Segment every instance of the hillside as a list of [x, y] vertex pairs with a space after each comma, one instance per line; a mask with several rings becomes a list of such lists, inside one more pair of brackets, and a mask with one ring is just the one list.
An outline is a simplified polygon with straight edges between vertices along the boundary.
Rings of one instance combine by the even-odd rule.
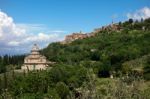
[[150, 19], [143, 20], [134, 22], [131, 18], [127, 21], [122, 23], [121, 22], [117, 23], [120, 29], [111, 29], [109, 26], [102, 29], [96, 31], [95, 36], [87, 37], [82, 39], [78, 39], [66, 44], [56, 43], [51, 43], [40, 52], [45, 55], [50, 61], [56, 62], [53, 68], [43, 71], [33, 71], [26, 73], [16, 73], [12, 71], [9, 74], [5, 73], [1, 75], [0, 84], [0, 92], [1, 96], [0, 98], [4, 98], [8, 99], [12, 98], [19, 99], [56, 99], [149, 99], [150, 97], [150, 42]]
[[[71, 65], [85, 65], [85, 67], [100, 68], [100, 66], [96, 66], [99, 64], [103, 67], [108, 67], [106, 68], [110, 70], [108, 71], [116, 71], [116, 72], [120, 71], [124, 71], [123, 68], [124, 70], [123, 64], [143, 57], [144, 56], [150, 54], [150, 33], [149, 29], [150, 23], [148, 19], [143, 22], [134, 22], [134, 23], [130, 20], [123, 23], [120, 23], [120, 27], [123, 29], [119, 31], [110, 31], [104, 30], [97, 33], [96, 36], [83, 39], [76, 40], [71, 43], [64, 45], [58, 43], [54, 43], [50, 44], [47, 48], [43, 49], [43, 54], [47, 56], [49, 60], [55, 61], [58, 63], [63, 63]], [[131, 65], [129, 64], [125, 66], [128, 68]], [[137, 64], [137, 67], [139, 67], [140, 64]], [[142, 30], [144, 26], [146, 29]]]

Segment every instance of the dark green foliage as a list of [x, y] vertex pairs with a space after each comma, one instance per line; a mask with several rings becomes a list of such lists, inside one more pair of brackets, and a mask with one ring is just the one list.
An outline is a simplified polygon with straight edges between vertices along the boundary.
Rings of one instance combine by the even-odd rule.
[[6, 89], [8, 84], [7, 74], [5, 73], [4, 73], [3, 77], [4, 81], [3, 79], [4, 83], [4, 89]]
[[144, 77], [146, 80], [150, 80], [150, 55], [147, 59], [147, 62], [144, 68]]
[[[12, 56], [4, 55], [5, 56], [0, 56], [0, 73], [3, 73], [10, 70], [11, 68], [11, 70], [15, 68], [18, 69], [20, 69], [22, 64], [23, 64], [24, 59], [25, 55], [16, 55]], [[10, 66], [13, 65], [13, 67]]]
[[14, 81], [13, 79], [9, 87], [10, 89], [8, 90], [12, 91], [13, 95], [16, 96], [27, 93], [32, 93], [36, 94], [41, 93], [47, 93], [48, 89], [48, 86], [46, 76], [45, 76], [46, 74], [41, 72], [40, 76], [38, 72], [32, 72], [28, 73], [24, 78], [23, 74], [22, 76], [17, 76]]
[[104, 63], [99, 67], [98, 76], [101, 77], [110, 77], [110, 73], [111, 69], [110, 64], [111, 63], [108, 62]]
[[129, 19], [129, 23], [132, 24], [133, 23], [133, 19]]
[[86, 80], [86, 68], [79, 66], [64, 65], [62, 64], [60, 65], [56, 65], [56, 67], [52, 68], [52, 69], [48, 74], [50, 78], [49, 79], [50, 86], [54, 86], [57, 82], [64, 82], [68, 85], [70, 89], [75, 88], [81, 86], [83, 81]]
[[0, 56], [0, 73], [2, 73], [6, 71], [6, 66], [4, 64], [3, 57]]
[[64, 83], [62, 82], [60, 82], [56, 84], [56, 90], [58, 94], [61, 98], [62, 99], [67, 99], [67, 97], [69, 94], [69, 90], [68, 86]]
[[2, 88], [2, 89], [6, 89], [11, 93], [12, 97], [14, 97], [20, 99], [22, 99], [24, 97], [28, 98], [27, 97], [35, 99], [43, 99], [40, 97], [46, 97], [52, 99], [54, 99], [54, 97], [57, 99], [66, 99], [66, 98], [70, 93], [70, 91], [74, 91], [75, 89], [80, 87], [87, 79], [87, 70], [85, 67], [79, 66], [74, 66], [62, 64], [58, 64], [57, 66], [48, 71], [33, 71], [26, 74], [21, 74], [13, 73], [13, 71], [11, 75], [8, 79], [5, 72], [2, 81], [0, 81], [0, 84], [3, 83]]
[[57, 89], [54, 89], [50, 88], [48, 92], [45, 96], [46, 97], [49, 99], [61, 99], [59, 96], [59, 95], [56, 90]]
[[91, 60], [96, 61], [100, 60], [100, 53], [96, 51], [94, 52], [93, 52], [90, 54], [91, 58]]

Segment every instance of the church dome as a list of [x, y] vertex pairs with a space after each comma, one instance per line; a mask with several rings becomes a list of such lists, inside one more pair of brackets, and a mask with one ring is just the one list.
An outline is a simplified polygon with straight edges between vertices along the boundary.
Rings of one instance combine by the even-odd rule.
[[39, 51], [39, 46], [38, 48], [37, 44], [34, 44], [31, 51]]

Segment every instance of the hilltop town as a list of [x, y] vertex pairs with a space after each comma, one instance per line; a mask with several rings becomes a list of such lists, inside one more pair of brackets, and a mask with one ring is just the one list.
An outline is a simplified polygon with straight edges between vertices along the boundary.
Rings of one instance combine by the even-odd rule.
[[[73, 34], [67, 35], [65, 36], [65, 40], [60, 42], [62, 44], [68, 44], [78, 39], [83, 39], [96, 36], [99, 32], [100, 33], [107, 32], [107, 33], [115, 31], [116, 32], [120, 32], [118, 31], [124, 30], [124, 26], [120, 24], [123, 24], [121, 22], [117, 23], [113, 23], [113, 21], [111, 24], [104, 26], [103, 26], [99, 28], [94, 29], [93, 32], [87, 33], [82, 33], [82, 31], [75, 33], [71, 33]], [[133, 21], [132, 19], [129, 19], [129, 24], [130, 22], [132, 26], [136, 25], [137, 21]], [[143, 26], [142, 25], [141, 30], [146, 30], [145, 26]], [[127, 21], [125, 22], [124, 23], [124, 24], [128, 24], [128, 21]], [[141, 23], [143, 20], [144, 19], [141, 19]]]
[[69, 35], [65, 36], [65, 40], [60, 42], [62, 44], [67, 44], [72, 42], [78, 39], [83, 39], [91, 37], [96, 36], [97, 33], [100, 33], [106, 31], [108, 32], [113, 31], [120, 31], [121, 29], [121, 25], [120, 27], [119, 23], [113, 23], [112, 21], [112, 24], [106, 26], [102, 26], [104, 27], [94, 29], [94, 31], [90, 33], [82, 33], [82, 31], [75, 33], [73, 33]]

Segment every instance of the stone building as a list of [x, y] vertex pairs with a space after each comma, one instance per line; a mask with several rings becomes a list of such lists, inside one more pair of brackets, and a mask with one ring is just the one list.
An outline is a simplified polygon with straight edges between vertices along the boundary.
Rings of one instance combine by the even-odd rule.
[[48, 64], [53, 64], [53, 62], [50, 62], [46, 59], [47, 58], [39, 53], [39, 48], [35, 43], [32, 49], [30, 54], [25, 57], [23, 66], [20, 68], [23, 70], [44, 70], [50, 65]]
[[74, 33], [70, 35], [67, 35], [65, 39], [67, 41], [73, 41], [79, 39], [83, 39], [87, 37], [87, 34], [78, 33]]
[[78, 39], [83, 39], [88, 37], [88, 35], [86, 34], [84, 34], [80, 32], [81, 33], [74, 33], [70, 35], [68, 35], [66, 36], [64, 41], [61, 42], [61, 44], [65, 44], [70, 43], [73, 41], [77, 40]]

